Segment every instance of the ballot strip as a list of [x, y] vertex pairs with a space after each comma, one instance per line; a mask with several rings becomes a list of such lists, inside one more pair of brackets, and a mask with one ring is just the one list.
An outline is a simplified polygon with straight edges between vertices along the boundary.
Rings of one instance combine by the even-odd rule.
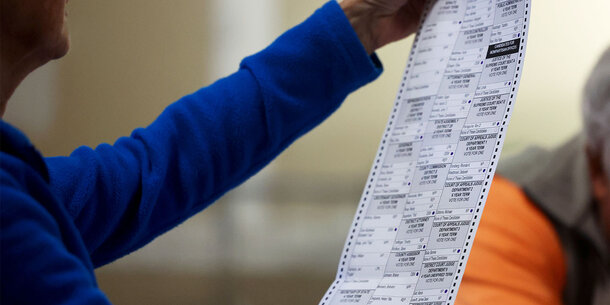
[[321, 300], [320, 305], [357, 304], [397, 305], [401, 304], [450, 305], [454, 303], [498, 161], [513, 108], [522, 70], [530, 12], [530, 0], [436, 0], [428, 3], [411, 51], [397, 97], [341, 256], [336, 279]]

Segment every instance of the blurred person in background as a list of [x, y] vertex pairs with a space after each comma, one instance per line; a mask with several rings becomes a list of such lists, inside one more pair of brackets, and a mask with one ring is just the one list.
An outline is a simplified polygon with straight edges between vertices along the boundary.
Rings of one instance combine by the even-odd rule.
[[[119, 138], [114, 145], [102, 144], [96, 148], [80, 147], [67, 157], [43, 158], [22, 133], [4, 121], [0, 122], [1, 149], [0, 158], [0, 274], [2, 283], [0, 304], [110, 304], [98, 287], [93, 270], [136, 250], [206, 207], [226, 192], [256, 173], [296, 139], [320, 123], [338, 107], [348, 94], [378, 77], [382, 66], [373, 51], [386, 44], [403, 38], [416, 31], [424, 0], [346, 0], [340, 3], [331, 0], [303, 23], [288, 31], [262, 52], [244, 59], [237, 72], [170, 105], [149, 127], [135, 130], [130, 137]], [[66, 25], [66, 0], [0, 0], [0, 110], [3, 114], [11, 95], [26, 76], [49, 61], [63, 57], [69, 50], [69, 37]]]
[[494, 179], [456, 302], [457, 305], [497, 304], [548, 305], [610, 305], [610, 48], [608, 48], [593, 70], [584, 89], [583, 108], [584, 132], [552, 151], [536, 148], [527, 149], [521, 154], [500, 164], [499, 173]]

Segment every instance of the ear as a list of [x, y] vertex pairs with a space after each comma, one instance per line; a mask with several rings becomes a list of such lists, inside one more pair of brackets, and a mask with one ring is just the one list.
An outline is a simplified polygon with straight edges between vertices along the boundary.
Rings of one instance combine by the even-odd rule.
[[587, 160], [588, 164], [589, 174], [591, 181], [594, 196], [597, 202], [602, 202], [609, 196], [610, 190], [610, 184], [607, 176], [604, 169], [604, 165], [602, 155], [600, 152], [594, 151], [591, 147], [587, 145], [586, 150]]

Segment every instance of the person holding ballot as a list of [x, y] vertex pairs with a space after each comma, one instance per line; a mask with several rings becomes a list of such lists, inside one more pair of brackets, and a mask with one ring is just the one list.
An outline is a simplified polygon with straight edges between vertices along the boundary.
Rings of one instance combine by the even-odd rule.
[[[339, 3], [331, 0], [305, 21], [282, 35], [266, 49], [243, 60], [238, 71], [171, 104], [149, 127], [135, 130], [130, 136], [118, 139], [113, 145], [102, 144], [95, 148], [80, 147], [68, 156], [46, 158], [40, 155], [23, 133], [4, 121], [0, 121], [0, 252], [1, 304], [110, 304], [96, 283], [94, 270], [136, 250], [205, 208], [226, 192], [252, 176], [299, 137], [316, 126], [338, 108], [347, 95], [378, 77], [383, 69], [374, 51], [384, 45], [414, 33], [419, 23], [425, 0], [346, 0]], [[51, 60], [63, 57], [70, 49], [65, 9], [68, 0], [0, 0], [0, 109], [3, 114], [13, 92], [28, 74]]]

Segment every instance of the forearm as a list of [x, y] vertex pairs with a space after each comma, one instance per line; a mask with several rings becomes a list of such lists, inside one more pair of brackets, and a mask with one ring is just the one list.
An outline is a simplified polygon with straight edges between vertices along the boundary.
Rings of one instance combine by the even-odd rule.
[[96, 265], [104, 264], [140, 247], [149, 241], [207, 206], [224, 193], [258, 171], [297, 138], [318, 124], [334, 111], [348, 94], [377, 77], [381, 71], [366, 53], [339, 7], [331, 2], [302, 24], [287, 32], [265, 50], [244, 60], [238, 72], [171, 105], [149, 128], [137, 130], [128, 138], [122, 138], [113, 145], [102, 145], [94, 150], [84, 147], [77, 150], [69, 157], [48, 159], [52, 184], [61, 200], [65, 202], [85, 240]]

